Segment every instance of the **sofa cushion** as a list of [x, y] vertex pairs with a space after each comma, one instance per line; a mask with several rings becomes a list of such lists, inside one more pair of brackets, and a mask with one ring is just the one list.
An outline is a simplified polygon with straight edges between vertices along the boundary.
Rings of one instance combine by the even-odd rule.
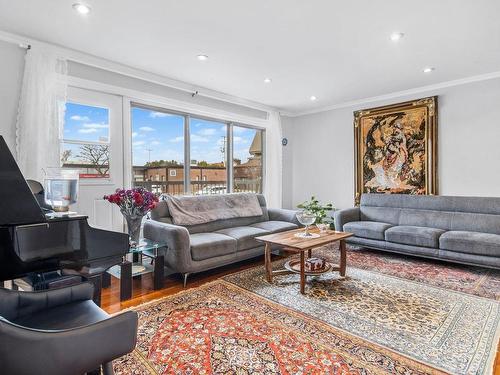
[[265, 230], [271, 233], [283, 232], [284, 231], [296, 229], [298, 228], [298, 225], [297, 225], [293, 223], [281, 221], [266, 221], [264, 222], [256, 223], [249, 226]]
[[101, 309], [91, 300], [84, 300], [61, 305], [39, 311], [32, 314], [28, 314], [13, 320], [13, 323], [26, 327], [37, 329], [50, 330], [60, 330], [86, 326], [109, 318], [109, 315]]
[[439, 240], [440, 249], [465, 253], [490, 256], [500, 256], [500, 235], [487, 233], [463, 231], [448, 231], [441, 236]]
[[445, 231], [440, 229], [415, 226], [395, 226], [385, 230], [385, 240], [390, 242], [418, 246], [433, 248], [438, 248], [439, 244], [439, 238]]
[[237, 242], [235, 238], [218, 233], [198, 233], [190, 235], [191, 255], [193, 260], [197, 260], [198, 261], [229, 254], [236, 252]]
[[263, 245], [254, 239], [255, 237], [265, 235], [271, 233], [268, 231], [263, 229], [257, 228], [250, 226], [242, 226], [236, 227], [223, 229], [215, 232], [221, 234], [234, 238], [237, 242], [237, 251], [245, 250]]
[[385, 240], [384, 232], [393, 225], [381, 222], [365, 221], [357, 221], [355, 222], [349, 222], [344, 225], [342, 230], [353, 233], [357, 237], [373, 239], [381, 240]]

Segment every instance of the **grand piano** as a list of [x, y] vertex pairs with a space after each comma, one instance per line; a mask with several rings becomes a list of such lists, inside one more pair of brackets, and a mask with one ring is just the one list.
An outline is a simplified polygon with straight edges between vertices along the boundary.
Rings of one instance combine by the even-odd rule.
[[0, 135], [0, 288], [4, 281], [20, 278], [35, 273], [44, 273], [58, 270], [67, 274], [74, 274], [93, 282], [95, 286], [95, 300], [99, 303], [101, 280], [101, 276], [109, 267], [121, 263], [129, 248], [129, 239], [127, 234], [93, 228], [88, 224], [86, 216], [79, 215], [63, 217], [51, 215], [43, 211], [19, 169], [3, 138]]

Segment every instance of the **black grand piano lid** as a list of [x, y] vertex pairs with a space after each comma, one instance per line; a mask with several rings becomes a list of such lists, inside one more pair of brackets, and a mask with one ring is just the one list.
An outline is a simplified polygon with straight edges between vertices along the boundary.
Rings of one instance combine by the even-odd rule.
[[45, 216], [30, 189], [18, 166], [3, 137], [0, 135], [0, 226], [26, 225], [46, 222]]

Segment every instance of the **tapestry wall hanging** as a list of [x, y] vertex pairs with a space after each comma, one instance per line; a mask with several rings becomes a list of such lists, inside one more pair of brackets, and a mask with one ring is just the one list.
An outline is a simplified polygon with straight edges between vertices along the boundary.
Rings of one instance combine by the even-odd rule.
[[420, 195], [432, 195], [437, 193], [437, 96], [364, 110], [354, 111], [355, 150], [355, 203], [358, 204], [362, 193], [394, 193]]

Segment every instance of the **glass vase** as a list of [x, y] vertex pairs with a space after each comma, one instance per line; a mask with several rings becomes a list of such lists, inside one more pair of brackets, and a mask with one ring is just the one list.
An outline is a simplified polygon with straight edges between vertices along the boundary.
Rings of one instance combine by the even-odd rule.
[[130, 246], [135, 247], [139, 245], [140, 241], [140, 234], [143, 216], [136, 216], [124, 215], [125, 219], [126, 219], [129, 237]]

